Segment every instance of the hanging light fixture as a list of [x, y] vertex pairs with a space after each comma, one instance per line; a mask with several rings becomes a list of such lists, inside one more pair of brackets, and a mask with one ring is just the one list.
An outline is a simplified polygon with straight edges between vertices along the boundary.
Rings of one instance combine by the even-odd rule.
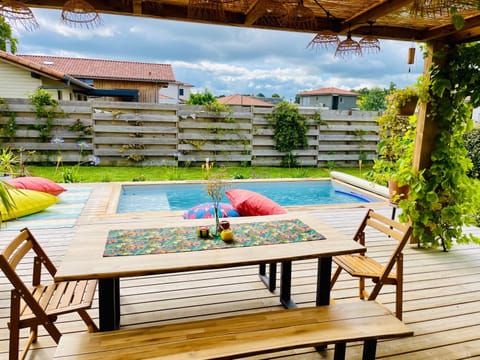
[[430, 17], [434, 18], [451, 14], [452, 9], [460, 10], [477, 9], [479, 4], [477, 0], [414, 0], [410, 8], [410, 13], [415, 16], [426, 17]]
[[98, 12], [91, 4], [84, 0], [68, 0], [64, 5], [62, 9], [61, 18], [64, 23], [72, 27], [78, 27], [93, 28], [102, 24], [102, 20]]
[[363, 53], [376, 53], [380, 52], [380, 44], [379, 40], [372, 35], [373, 31], [372, 30], [374, 21], [370, 21], [368, 22], [370, 26], [369, 34], [363, 37], [359, 40], [359, 44]]
[[303, 0], [298, 0], [298, 3], [289, 10], [288, 15], [288, 25], [296, 29], [306, 30], [311, 29], [316, 27], [316, 19], [315, 15], [312, 10], [304, 6]]
[[271, 26], [285, 26], [288, 22], [289, 13], [287, 9], [284, 5], [281, 0], [274, 0], [270, 1], [266, 0], [259, 0], [257, 6], [261, 7], [263, 14], [255, 23], [260, 25]]
[[187, 11], [188, 11], [188, 17], [190, 18], [208, 20], [219, 22], [227, 22], [227, 19], [225, 11], [225, 5], [231, 3], [237, 2], [239, 0], [189, 0]]
[[340, 40], [337, 34], [331, 30], [327, 29], [320, 32], [311, 40], [307, 46], [307, 48], [313, 48], [311, 49], [318, 48], [335, 48], [339, 45], [340, 41]]
[[307, 46], [307, 48], [336, 48], [340, 42], [340, 40], [337, 33], [329, 29], [330, 23], [331, 22], [330, 17], [330, 13], [322, 7], [322, 8], [326, 13], [327, 18], [326, 19], [326, 26], [325, 24], [326, 29], [320, 32], [311, 40]]
[[18, 27], [20, 24], [26, 31], [32, 31], [38, 29], [39, 25], [31, 9], [21, 2], [16, 0], [9, 1], [3, 1], [0, 5], [0, 16], [4, 17], [8, 22], [14, 26]]
[[340, 42], [335, 52], [335, 57], [344, 58], [342, 59], [347, 59], [354, 56], [360, 56], [362, 55], [362, 51], [359, 43], [351, 38], [351, 33], [349, 32], [346, 39]]

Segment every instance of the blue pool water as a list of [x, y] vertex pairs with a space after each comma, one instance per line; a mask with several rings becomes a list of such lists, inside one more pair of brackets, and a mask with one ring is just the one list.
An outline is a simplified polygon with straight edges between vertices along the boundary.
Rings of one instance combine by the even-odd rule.
[[[286, 181], [264, 182], [233, 182], [230, 188], [246, 189], [257, 192], [273, 200], [283, 206], [312, 205], [340, 204], [363, 203], [376, 201], [375, 197], [367, 195], [359, 191], [354, 191], [350, 188], [328, 180], [320, 180], [316, 181]], [[206, 192], [204, 183], [186, 184], [137, 185], [123, 185], [117, 209], [117, 213], [156, 211], [169, 210], [186, 210], [201, 203], [212, 201]], [[225, 195], [222, 202], [230, 202]]]

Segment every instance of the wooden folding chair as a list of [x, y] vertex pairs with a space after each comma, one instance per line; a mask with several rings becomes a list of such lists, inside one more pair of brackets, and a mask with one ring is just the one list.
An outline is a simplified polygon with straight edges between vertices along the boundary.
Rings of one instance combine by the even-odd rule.
[[[402, 318], [403, 300], [402, 296], [403, 290], [403, 250], [412, 232], [412, 227], [407, 225], [401, 224], [377, 213], [370, 209], [363, 220], [353, 239], [366, 247], [366, 238], [365, 233], [368, 228], [378, 231], [399, 242], [395, 247], [393, 253], [385, 264], [382, 264], [364, 254], [359, 255], [355, 254], [345, 255], [333, 257], [333, 260], [338, 266], [331, 280], [331, 289], [333, 287], [343, 269], [352, 276], [359, 278], [359, 295], [361, 299], [375, 300], [384, 284], [396, 285], [396, 317], [401, 320]], [[365, 278], [370, 278], [376, 284], [369, 295], [365, 289]]]
[[[8, 324], [10, 332], [9, 349], [9, 360], [15, 360], [19, 358], [19, 350], [20, 329], [30, 327], [30, 334], [25, 347], [21, 354], [20, 359], [24, 359], [31, 344], [37, 340], [38, 325], [42, 325], [56, 342], [60, 340], [61, 334], [54, 323], [59, 315], [72, 312], [78, 312], [91, 333], [99, 330], [85, 309], [91, 308], [96, 286], [97, 280], [62, 282], [41, 284], [42, 263], [53, 278], [57, 269], [28, 229], [23, 229], [9, 244], [0, 255], [0, 267], [13, 286], [11, 293], [10, 321]], [[33, 262], [32, 286], [27, 286], [16, 271], [17, 265], [30, 253], [34, 255]]]

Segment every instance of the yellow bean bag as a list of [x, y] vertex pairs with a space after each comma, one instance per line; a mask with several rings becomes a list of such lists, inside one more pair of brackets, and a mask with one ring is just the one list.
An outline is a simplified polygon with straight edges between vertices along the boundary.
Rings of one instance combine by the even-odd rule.
[[39, 212], [58, 202], [60, 199], [57, 197], [48, 193], [30, 190], [15, 190], [13, 189], [9, 191], [14, 202], [14, 207], [8, 214], [2, 202], [0, 205], [0, 212], [2, 221], [13, 219]]

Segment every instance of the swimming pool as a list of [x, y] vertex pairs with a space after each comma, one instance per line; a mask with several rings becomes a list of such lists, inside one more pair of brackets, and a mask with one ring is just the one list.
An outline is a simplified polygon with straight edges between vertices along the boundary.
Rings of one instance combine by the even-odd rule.
[[[231, 183], [231, 188], [245, 189], [257, 192], [273, 200], [282, 206], [293, 206], [361, 203], [380, 201], [375, 197], [330, 180], [307, 180], [305, 181], [236, 181]], [[201, 203], [212, 201], [205, 191], [205, 183], [177, 183], [173, 184], [131, 185], [122, 185], [116, 213], [143, 212], [169, 210], [186, 210]], [[225, 195], [223, 202], [230, 202]]]

